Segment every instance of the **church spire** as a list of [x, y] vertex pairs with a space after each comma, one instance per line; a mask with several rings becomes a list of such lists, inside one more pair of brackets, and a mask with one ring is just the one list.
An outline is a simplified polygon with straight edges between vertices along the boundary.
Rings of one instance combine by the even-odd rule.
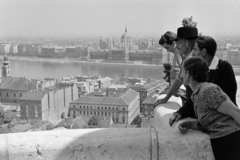
[[8, 58], [6, 54], [5, 55], [3, 60], [2, 73], [2, 77], [9, 77], [10, 75], [10, 67], [9, 63], [10, 63], [8, 60]]
[[125, 32], [127, 32], [127, 26], [125, 24]]

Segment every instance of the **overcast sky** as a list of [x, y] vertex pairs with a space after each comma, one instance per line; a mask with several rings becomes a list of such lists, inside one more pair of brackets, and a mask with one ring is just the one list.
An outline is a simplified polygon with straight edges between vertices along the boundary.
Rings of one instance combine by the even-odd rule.
[[176, 32], [177, 28], [181, 26], [181, 22], [183, 18], [193, 16], [193, 20], [198, 22], [197, 28], [205, 35], [219, 36], [226, 35], [240, 35], [240, 0], [0, 0], [0, 37], [11, 36], [88, 36], [86, 35], [93, 36], [112, 36], [121, 35], [124, 31], [125, 25], [127, 25], [129, 34], [133, 36], [151, 36], [158, 37], [168, 30]]

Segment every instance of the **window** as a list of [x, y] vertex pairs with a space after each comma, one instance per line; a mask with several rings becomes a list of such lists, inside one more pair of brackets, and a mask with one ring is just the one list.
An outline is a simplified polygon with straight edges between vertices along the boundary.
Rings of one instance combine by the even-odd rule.
[[78, 107], [81, 109], [81, 106]]
[[8, 97], [8, 93], [6, 93], [7, 98]]
[[123, 111], [125, 111], [125, 108], [123, 108]]
[[14, 92], [14, 97], [16, 97], [16, 94]]
[[111, 110], [110, 106], [109, 109], [110, 110]]
[[73, 104], [73, 108], [76, 108], [75, 104], [74, 106]]
[[29, 114], [28, 111], [28, 105], [26, 105], [26, 117], [30, 116], [27, 114]]
[[20, 94], [20, 97], [22, 97], [22, 94]]
[[37, 106], [35, 106], [35, 117], [37, 118], [38, 117]]
[[118, 110], [118, 108], [115, 109]]

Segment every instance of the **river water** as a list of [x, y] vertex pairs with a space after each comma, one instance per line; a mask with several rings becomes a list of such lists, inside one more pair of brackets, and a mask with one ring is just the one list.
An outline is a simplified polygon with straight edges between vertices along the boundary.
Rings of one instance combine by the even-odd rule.
[[[90, 76], [100, 75], [103, 77], [109, 77], [116, 81], [123, 76], [128, 77], [144, 78], [157, 79], [162, 79], [163, 74], [163, 70], [162, 66], [155, 66], [133, 65], [110, 64], [96, 63], [92, 63], [76, 62], [64, 60], [39, 60], [23, 59], [19, 60], [10, 58], [10, 62], [11, 74], [14, 77], [25, 77], [29, 79], [40, 78], [38, 79], [51, 78], [60, 78], [68, 76], [76, 75], [85, 76], [89, 75]], [[240, 67], [235, 67], [234, 70], [236, 75], [240, 75]]]
[[48, 78], [59, 78], [67, 76], [78, 75], [83, 75], [88, 76], [100, 75], [105, 78], [106, 76], [111, 78], [115, 81], [119, 79], [123, 76], [128, 77], [135, 77], [155, 79], [162, 79], [163, 72], [162, 66], [154, 66], [132, 65], [109, 64], [90, 63], [86, 63], [66, 61], [47, 61], [25, 60], [10, 60], [11, 76], [16, 77], [25, 77], [29, 79], [37, 78], [41, 79]]

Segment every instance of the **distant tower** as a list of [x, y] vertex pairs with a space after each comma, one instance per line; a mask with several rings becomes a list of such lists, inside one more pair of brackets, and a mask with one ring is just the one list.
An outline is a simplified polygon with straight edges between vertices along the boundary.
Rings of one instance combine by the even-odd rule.
[[7, 77], [11, 76], [10, 73], [10, 67], [8, 59], [9, 58], [5, 55], [3, 60], [2, 73], [2, 77]]
[[127, 31], [127, 27], [125, 27], [125, 31], [121, 37], [122, 48], [125, 54], [124, 60], [127, 61], [129, 60], [129, 53], [131, 42], [131, 37], [128, 33]]

